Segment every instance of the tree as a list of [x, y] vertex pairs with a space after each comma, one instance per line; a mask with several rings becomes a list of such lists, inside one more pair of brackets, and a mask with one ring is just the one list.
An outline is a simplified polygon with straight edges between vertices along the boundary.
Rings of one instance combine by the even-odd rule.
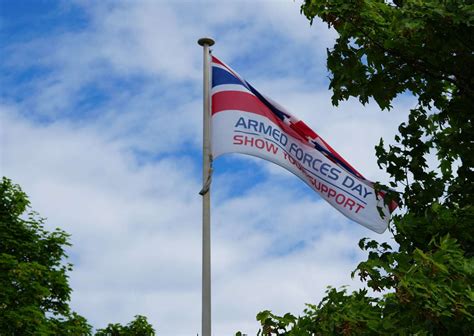
[[49, 232], [43, 227], [44, 220], [36, 213], [29, 210], [29, 201], [27, 196], [18, 185], [14, 185], [9, 179], [3, 177], [0, 187], [0, 335], [91, 335], [91, 327], [83, 317], [71, 311], [69, 304], [71, 289], [68, 283], [67, 272], [72, 269], [72, 264], [62, 262], [66, 255], [63, 247], [70, 245], [68, 241], [69, 235], [57, 228], [54, 232]]
[[[3, 177], [0, 186], [0, 336], [7, 335], [72, 335], [77, 336], [92, 335], [92, 327], [88, 324], [86, 319], [71, 310], [69, 304], [71, 289], [69, 285], [67, 272], [72, 270], [72, 264], [63, 262], [67, 256], [63, 247], [70, 246], [68, 234], [60, 229], [50, 232], [44, 229], [44, 220], [36, 212], [30, 211], [30, 203], [27, 196], [18, 185], [13, 184], [10, 179]], [[95, 335], [101, 336], [155, 336], [155, 331], [144, 316], [137, 315], [126, 327], [119, 324], [109, 324], [107, 328], [99, 330]]]
[[[382, 138], [376, 148], [379, 166], [387, 170], [391, 177], [390, 187], [401, 189], [400, 193], [391, 192], [387, 201], [396, 198], [403, 213], [392, 218], [390, 229], [398, 246], [397, 251], [387, 244], [362, 239], [358, 245], [368, 252], [368, 258], [358, 265], [352, 276], [358, 276], [372, 291], [384, 293], [379, 297], [371, 297], [367, 288], [349, 294], [346, 289], [329, 288], [323, 300], [318, 305], [308, 305], [302, 316], [296, 317], [291, 314], [277, 316], [266, 310], [256, 316], [262, 325], [261, 334], [266, 335], [472, 335], [474, 331], [474, 230], [473, 190], [474, 186], [474, 135], [472, 115], [474, 104], [474, 6], [471, 1], [451, 0], [442, 1], [428, 0], [306, 0], [301, 8], [302, 13], [312, 22], [317, 16], [338, 32], [339, 36], [333, 48], [327, 52], [327, 66], [332, 75], [330, 85], [333, 105], [354, 96], [364, 105], [373, 99], [382, 109], [390, 109], [392, 100], [402, 93], [414, 94], [419, 103], [409, 112], [408, 121], [401, 124], [394, 145], [385, 147]], [[430, 165], [430, 156], [437, 164]]]
[[146, 317], [140, 315], [136, 315], [134, 320], [129, 323], [125, 326], [117, 323], [115, 324], [110, 324], [104, 329], [100, 329], [96, 331], [96, 336], [155, 336], [155, 331], [152, 325], [148, 322]]

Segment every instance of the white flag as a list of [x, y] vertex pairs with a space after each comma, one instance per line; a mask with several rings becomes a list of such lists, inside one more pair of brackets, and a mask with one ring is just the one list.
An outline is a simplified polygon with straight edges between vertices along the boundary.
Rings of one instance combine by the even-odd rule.
[[378, 233], [382, 233], [386, 230], [391, 212], [398, 206], [393, 201], [388, 207], [383, 200], [384, 192], [375, 191], [373, 183], [367, 180], [312, 130], [304, 123], [293, 116], [281, 106], [269, 98], [262, 95], [228, 66], [213, 56], [212, 62], [212, 150], [214, 157], [227, 153], [241, 153], [251, 155], [274, 162], [298, 176], [335, 208], [352, 220]]

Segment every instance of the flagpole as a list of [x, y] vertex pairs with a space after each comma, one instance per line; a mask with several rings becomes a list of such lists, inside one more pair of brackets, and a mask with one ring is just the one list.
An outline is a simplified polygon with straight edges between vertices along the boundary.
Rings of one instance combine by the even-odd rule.
[[209, 47], [216, 43], [210, 38], [202, 38], [198, 40], [198, 44], [203, 47], [203, 188], [200, 193], [203, 197], [202, 210], [202, 224], [203, 228], [202, 237], [202, 332], [201, 336], [211, 336], [211, 246], [210, 241], [211, 237], [210, 218], [210, 181], [212, 172], [211, 169], [211, 160], [210, 123], [211, 110], [210, 109], [210, 54]]

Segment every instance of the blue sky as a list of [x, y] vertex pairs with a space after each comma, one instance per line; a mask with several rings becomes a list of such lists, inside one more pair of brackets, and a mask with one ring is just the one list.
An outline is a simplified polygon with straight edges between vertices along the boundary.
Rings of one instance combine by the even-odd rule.
[[[70, 305], [97, 329], [111, 322], [128, 322], [137, 314], [147, 315], [160, 335], [194, 335], [200, 331], [200, 274], [201, 232], [200, 211], [202, 87], [202, 50], [196, 43], [200, 37], [211, 36], [215, 39], [214, 54], [230, 65], [257, 88], [283, 105], [307, 123], [369, 179], [387, 181], [387, 175], [378, 169], [373, 147], [382, 136], [389, 142], [414, 101], [408, 96], [397, 99], [391, 112], [383, 112], [374, 104], [363, 106], [353, 99], [336, 108], [331, 105], [328, 75], [325, 65], [326, 49], [332, 46], [337, 34], [316, 20], [312, 27], [300, 13], [298, 1], [2, 1], [0, 5], [0, 142], [0, 172], [20, 184], [31, 198], [33, 208], [46, 217], [48, 228], [60, 227], [72, 234], [71, 261], [76, 265], [69, 278], [74, 291]], [[378, 235], [350, 221], [323, 201], [298, 179], [278, 166], [242, 155], [229, 155], [216, 160], [212, 194], [213, 322], [214, 335], [229, 335], [239, 330], [254, 335], [258, 327], [254, 317], [260, 310], [271, 309], [277, 313], [302, 312], [305, 303], [316, 303], [323, 297], [326, 285], [359, 287], [359, 282], [350, 279], [350, 273], [364, 256], [357, 248], [358, 239], [366, 236], [391, 241], [390, 233]]]

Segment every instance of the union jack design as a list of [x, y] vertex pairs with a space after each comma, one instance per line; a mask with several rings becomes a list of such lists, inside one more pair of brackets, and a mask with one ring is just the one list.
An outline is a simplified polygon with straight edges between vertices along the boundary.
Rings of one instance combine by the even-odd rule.
[[[305, 123], [294, 116], [282, 106], [268, 97], [257, 91], [254, 87], [231, 68], [215, 56], [212, 56], [212, 88], [211, 92], [212, 98], [212, 116], [213, 118], [223, 112], [230, 111], [239, 111], [241, 114], [246, 112], [252, 115], [258, 115], [269, 121], [271, 125], [276, 125], [286, 135], [304, 145], [313, 149], [311, 152], [316, 151], [318, 152], [331, 162], [334, 167], [349, 174], [356, 180], [361, 182], [368, 188], [373, 189], [374, 184], [366, 178], [351, 165], [322, 138]], [[283, 164], [277, 160], [267, 155], [263, 156], [258, 153], [249, 153], [248, 151], [244, 153], [261, 157], [268, 159], [283, 166], [288, 169], [287, 165]], [[394, 202], [388, 206], [389, 214], [398, 206]], [[383, 198], [384, 192], [378, 192], [378, 198]], [[302, 178], [309, 184], [304, 175]], [[218, 151], [217, 155], [223, 154]], [[302, 177], [300, 171], [298, 176]], [[291, 168], [290, 171], [294, 172]]]

